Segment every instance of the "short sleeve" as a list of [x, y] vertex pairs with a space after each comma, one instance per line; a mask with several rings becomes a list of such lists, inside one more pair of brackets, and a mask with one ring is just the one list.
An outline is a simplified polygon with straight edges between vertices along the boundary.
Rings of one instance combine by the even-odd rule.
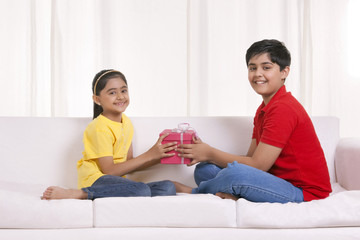
[[262, 142], [276, 147], [283, 148], [288, 142], [296, 126], [297, 122], [297, 117], [296, 113], [292, 108], [285, 104], [275, 104], [267, 110], [263, 125], [263, 131], [260, 140]]
[[105, 130], [100, 130], [96, 129], [98, 130], [89, 131], [85, 131], [84, 136], [84, 155], [87, 159], [91, 159], [103, 157], [108, 156], [113, 156], [113, 152], [114, 138], [109, 130], [109, 133]]

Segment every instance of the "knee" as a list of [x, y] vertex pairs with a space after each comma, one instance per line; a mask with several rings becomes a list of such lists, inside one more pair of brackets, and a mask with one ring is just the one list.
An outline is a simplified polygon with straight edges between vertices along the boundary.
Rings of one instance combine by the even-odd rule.
[[231, 174], [246, 174], [246, 173], [250, 167], [248, 165], [237, 163], [239, 162], [231, 162], [233, 163], [228, 163], [227, 167], [225, 168], [221, 171], [222, 173]]
[[199, 163], [196, 167], [194, 173], [194, 178], [197, 185], [199, 185], [202, 181], [206, 181], [214, 178], [221, 169], [217, 166], [216, 165], [203, 162], [204, 163]]
[[163, 196], [176, 195], [176, 189], [174, 183], [168, 180], [162, 180], [164, 181], [152, 182], [147, 184], [150, 188], [151, 192], [151, 196]]
[[147, 184], [141, 182], [137, 182], [136, 185], [136, 193], [133, 195], [138, 196], [142, 196], [146, 197], [151, 196], [151, 190]]
[[166, 181], [163, 181], [165, 192], [164, 190], [164, 195], [168, 196], [171, 195], [176, 195], [176, 190], [175, 186], [173, 182], [168, 180], [164, 180]]
[[231, 182], [235, 180], [233, 179], [236, 179], [236, 183], [241, 184], [245, 184], [252, 180], [254, 176], [257, 171], [262, 171], [244, 164], [240, 164], [236, 162], [232, 162], [234, 163], [229, 163], [227, 167], [223, 169], [219, 172], [218, 177], [224, 180], [225, 181], [229, 181]]

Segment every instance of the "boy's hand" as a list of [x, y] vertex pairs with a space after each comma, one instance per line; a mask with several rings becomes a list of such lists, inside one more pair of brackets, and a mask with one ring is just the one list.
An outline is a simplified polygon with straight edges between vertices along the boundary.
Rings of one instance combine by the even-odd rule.
[[190, 163], [186, 165], [191, 166], [197, 164], [197, 163], [209, 160], [208, 156], [211, 150], [211, 148], [208, 144], [204, 143], [201, 139], [195, 136], [193, 136], [193, 140], [194, 144], [183, 144], [179, 145], [177, 149], [175, 150], [180, 153], [178, 155], [181, 157], [188, 158], [192, 159], [191, 163]]

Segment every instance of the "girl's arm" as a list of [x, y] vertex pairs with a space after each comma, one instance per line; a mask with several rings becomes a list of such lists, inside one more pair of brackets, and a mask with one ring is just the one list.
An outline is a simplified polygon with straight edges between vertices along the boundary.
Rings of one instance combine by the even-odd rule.
[[195, 144], [185, 144], [181, 145], [177, 151], [179, 152], [181, 157], [191, 158], [194, 160], [188, 165], [193, 165], [197, 163], [206, 161], [214, 164], [224, 168], [228, 165], [226, 164], [236, 161], [240, 163], [248, 165], [264, 171], [268, 171], [274, 163], [283, 149], [276, 147], [260, 142], [257, 146], [254, 138], [251, 143], [248, 151], [247, 156], [239, 156], [224, 152], [218, 149], [214, 148], [198, 139], [194, 139]]
[[[155, 165], [159, 163], [160, 161], [160, 159], [156, 159], [155, 161], [151, 161], [146, 163], [140, 167], [134, 170], [136, 171], [143, 170], [150, 167]], [[131, 145], [128, 152], [127, 156], [127, 160], [131, 160], [135, 159], [133, 157], [133, 148], [132, 143]], [[174, 155], [173, 153], [172, 155]]]
[[173, 150], [176, 148], [176, 142], [161, 144], [162, 140], [169, 134], [163, 134], [158, 140], [153, 147], [146, 152], [135, 158], [133, 158], [132, 146], [130, 147], [128, 155], [129, 160], [124, 162], [115, 164], [112, 156], [102, 157], [98, 159], [98, 160], [102, 173], [110, 175], [122, 176], [134, 171], [148, 167], [157, 163], [161, 158], [173, 156], [175, 153], [166, 153]]

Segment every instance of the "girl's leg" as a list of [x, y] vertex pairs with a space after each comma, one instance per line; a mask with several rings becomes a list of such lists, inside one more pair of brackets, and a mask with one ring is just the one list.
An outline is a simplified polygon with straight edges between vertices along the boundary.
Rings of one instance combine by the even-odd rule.
[[165, 181], [161, 181], [148, 183], [147, 184], [150, 188], [151, 192], [151, 196], [165, 196], [176, 195], [176, 191], [174, 183], [170, 181], [166, 180]]
[[197, 164], [194, 173], [194, 178], [197, 185], [199, 186], [202, 181], [207, 181], [216, 177], [216, 175], [223, 169], [216, 165], [205, 162], [200, 162], [202, 163]]
[[104, 175], [94, 182], [91, 187], [81, 189], [88, 194], [88, 199], [92, 199], [108, 197], [132, 197], [147, 196], [151, 196], [151, 190], [149, 186], [145, 183], [137, 182], [121, 177], [109, 175]]
[[235, 162], [227, 165], [229, 166], [221, 170], [215, 178], [201, 183], [199, 187], [192, 190], [192, 193], [213, 193], [211, 194], [221, 193], [230, 194], [238, 198], [244, 198], [250, 201], [257, 202], [277, 202], [281, 203], [292, 202], [303, 202], [303, 195], [302, 190], [294, 186], [290, 183], [271, 174], [246, 165]]
[[61, 187], [55, 186], [49, 186], [44, 192], [41, 198], [41, 199], [45, 200], [60, 199], [87, 199], [87, 193], [79, 189], [66, 189]]

